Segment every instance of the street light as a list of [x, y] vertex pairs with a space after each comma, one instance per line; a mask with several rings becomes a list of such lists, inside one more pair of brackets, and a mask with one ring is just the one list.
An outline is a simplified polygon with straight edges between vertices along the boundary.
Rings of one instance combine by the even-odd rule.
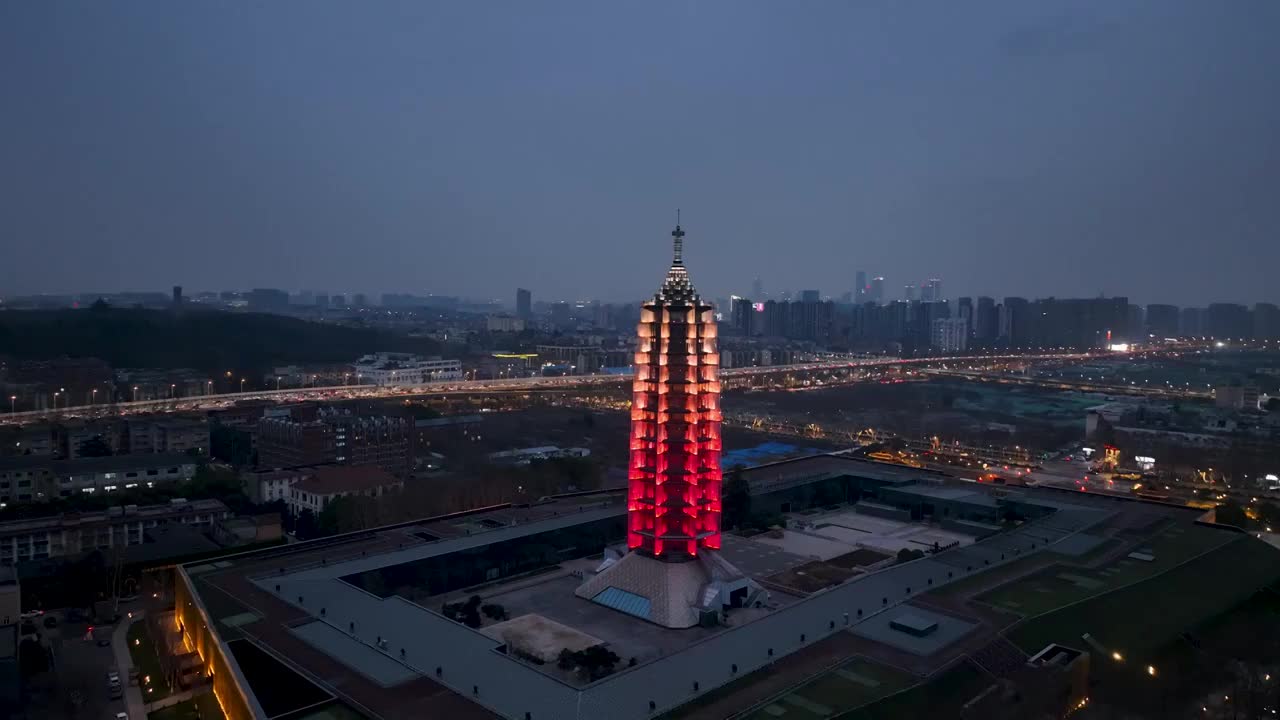
[[276, 378], [277, 382], [277, 390], [278, 392], [281, 388], [281, 376], [277, 376]]
[[176, 384], [171, 384], [171, 399], [172, 399], [176, 397]]
[[240, 392], [243, 393], [244, 391], [244, 385], [246, 381], [246, 379], [245, 378], [241, 378], [240, 383]]
[[139, 386], [133, 386], [132, 391], [132, 396], [133, 402], [137, 402], [137, 393], [139, 389]]
[[11, 414], [16, 413], [16, 395], [11, 395], [10, 399], [11, 403]]
[[91, 389], [91, 399], [90, 406], [96, 404], [96, 393], [99, 391], [96, 389]]
[[61, 394], [60, 391], [55, 391], [53, 395], [53, 410], [57, 410], [57, 404], [58, 396]]

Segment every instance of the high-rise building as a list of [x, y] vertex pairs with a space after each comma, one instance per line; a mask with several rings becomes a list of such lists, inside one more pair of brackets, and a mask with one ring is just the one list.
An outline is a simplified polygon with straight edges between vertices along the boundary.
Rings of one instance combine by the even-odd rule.
[[771, 337], [785, 337], [789, 335], [789, 316], [788, 311], [789, 303], [772, 300], [768, 300], [764, 303], [762, 323], [763, 327], [763, 335]]
[[714, 308], [699, 297], [681, 260], [684, 231], [678, 225], [673, 232], [674, 257], [666, 279], [657, 294], [642, 306], [636, 351], [631, 416], [627, 545], [630, 552], [578, 588], [575, 594], [609, 605], [617, 595], [635, 595], [649, 606], [648, 620], [669, 627], [691, 627], [699, 622], [711, 580], [742, 586], [751, 582], [714, 551], [721, 547], [721, 421], [718, 350]]
[[1140, 305], [1130, 303], [1127, 306], [1126, 324], [1127, 332], [1122, 339], [1132, 341], [1137, 341], [1143, 338], [1146, 325], [1146, 313], [1144, 307]]
[[174, 285], [172, 289], [172, 305], [176, 308], [181, 306], [183, 302], [183, 293], [182, 286], [178, 285]]
[[531, 318], [532, 314], [532, 296], [531, 291], [523, 288], [518, 288], [516, 292], [516, 314], [519, 318], [527, 320]]
[[865, 271], [855, 271], [854, 301], [858, 303], [862, 303], [867, 301], [870, 288], [867, 283], [867, 276]]
[[815, 303], [820, 302], [821, 298], [818, 290], [809, 289], [811, 290], [802, 290], [800, 298], [801, 302], [810, 303]]
[[1254, 306], [1253, 315], [1253, 338], [1259, 340], [1271, 340], [1280, 339], [1280, 307], [1270, 303], [1259, 303]]
[[1186, 307], [1181, 310], [1179, 320], [1179, 335], [1186, 337], [1201, 337], [1206, 335], [1204, 316], [1205, 312], [1203, 308]]
[[977, 300], [973, 321], [974, 325], [972, 335], [976, 343], [983, 345], [988, 345], [994, 342], [998, 335], [999, 323], [999, 312], [993, 298], [981, 295]]
[[1025, 298], [1017, 297], [1005, 297], [1000, 308], [998, 337], [1004, 345], [1017, 347], [1030, 342], [1029, 332], [1030, 320], [1030, 304]]
[[934, 302], [942, 300], [941, 284], [941, 280], [937, 278], [933, 278], [921, 285], [920, 292], [920, 299], [925, 302]]
[[568, 327], [571, 323], [571, 308], [568, 302], [561, 301], [554, 303], [551, 307], [550, 317], [552, 325], [562, 329]]
[[751, 290], [752, 292], [752, 297], [758, 301], [763, 301], [765, 298], [763, 284], [761, 278], [757, 276], [753, 281]]
[[968, 346], [968, 320], [961, 318], [939, 318], [932, 321], [931, 345], [934, 349], [946, 352], [964, 352]]
[[275, 312], [287, 310], [289, 303], [289, 296], [287, 292], [278, 289], [262, 288], [255, 288], [248, 293], [248, 306], [250, 310], [269, 312]]
[[903, 299], [908, 302], [913, 302], [917, 300], [917, 287], [913, 284], [908, 284], [904, 286]]
[[877, 276], [871, 280], [868, 298], [869, 301], [879, 304], [884, 301], [884, 286], [885, 278], [881, 276]]
[[1252, 336], [1253, 324], [1249, 308], [1243, 305], [1227, 303], [1214, 303], [1209, 305], [1205, 313], [1206, 332], [1214, 338], [1235, 339], [1245, 339]]
[[730, 301], [731, 310], [730, 314], [731, 326], [737, 333], [747, 337], [751, 334], [752, 318], [754, 314], [752, 299], [731, 296]]
[[958, 299], [956, 306], [955, 317], [966, 321], [969, 335], [972, 338], [974, 331], [974, 306], [972, 297], [963, 297]]
[[1130, 329], [1130, 306], [1126, 297], [1084, 298], [1072, 299], [1052, 298], [1038, 299], [1030, 305], [1024, 333], [1016, 337], [1015, 345], [1038, 347], [1101, 348], [1110, 343], [1119, 343], [1133, 339]]
[[362, 293], [355, 293], [352, 297], [352, 304], [356, 307], [366, 307], [368, 303], [366, 294]]
[[1148, 304], [1146, 308], [1146, 319], [1145, 326], [1148, 334], [1157, 338], [1166, 338], [1177, 337], [1179, 333], [1179, 308], [1173, 305], [1161, 304]]

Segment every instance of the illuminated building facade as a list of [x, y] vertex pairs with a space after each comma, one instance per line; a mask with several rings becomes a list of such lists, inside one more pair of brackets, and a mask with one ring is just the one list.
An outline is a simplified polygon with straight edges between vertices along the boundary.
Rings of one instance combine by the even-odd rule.
[[669, 562], [695, 558], [700, 548], [719, 549], [721, 542], [721, 420], [717, 330], [712, 305], [703, 302], [692, 285], [682, 259], [683, 231], [678, 224], [673, 232], [674, 258], [660, 291], [642, 306], [635, 360], [630, 442], [628, 548]]

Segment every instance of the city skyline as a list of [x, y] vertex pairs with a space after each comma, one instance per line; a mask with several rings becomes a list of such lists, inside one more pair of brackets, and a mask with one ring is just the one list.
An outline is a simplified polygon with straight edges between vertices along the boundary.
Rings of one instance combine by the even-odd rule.
[[275, 286], [286, 266], [298, 286], [416, 291], [506, 298], [517, 285], [538, 294], [641, 299], [654, 273], [654, 220], [682, 207], [699, 240], [688, 248], [709, 297], [744, 291], [766, 269], [768, 287], [851, 289], [857, 268], [888, 278], [890, 288], [942, 276], [949, 295], [1090, 297], [1121, 294], [1143, 303], [1276, 302], [1269, 271], [1280, 262], [1277, 165], [1271, 163], [1280, 108], [1267, 80], [1280, 55], [1267, 30], [1280, 18], [1275, 4], [1090, 3], [1057, 8], [1008, 3], [947, 13], [920, 8], [829, 7], [803, 14], [769, 4], [720, 4], [626, 10], [566, 4], [551, 12], [460, 7], [309, 5], [305, 23], [290, 3], [244, 9], [233, 18], [214, 7], [14, 4], [0, 10], [1, 88], [16, 101], [0, 121], [1, 180], [10, 261], [0, 276], [0, 294], [179, 286], [194, 288]]

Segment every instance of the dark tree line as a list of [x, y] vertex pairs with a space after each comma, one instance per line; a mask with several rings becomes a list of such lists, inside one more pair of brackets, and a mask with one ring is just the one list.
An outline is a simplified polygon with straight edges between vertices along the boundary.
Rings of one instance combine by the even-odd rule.
[[378, 329], [332, 325], [270, 314], [238, 313], [196, 309], [181, 313], [142, 309], [119, 309], [98, 305], [88, 310], [11, 311], [0, 314], [0, 354], [22, 359], [41, 359], [63, 357], [94, 357], [117, 367], [191, 368], [219, 373], [231, 369], [245, 373], [296, 362], [348, 362], [362, 354], [375, 350], [438, 353], [441, 345], [429, 338], [414, 338]]

